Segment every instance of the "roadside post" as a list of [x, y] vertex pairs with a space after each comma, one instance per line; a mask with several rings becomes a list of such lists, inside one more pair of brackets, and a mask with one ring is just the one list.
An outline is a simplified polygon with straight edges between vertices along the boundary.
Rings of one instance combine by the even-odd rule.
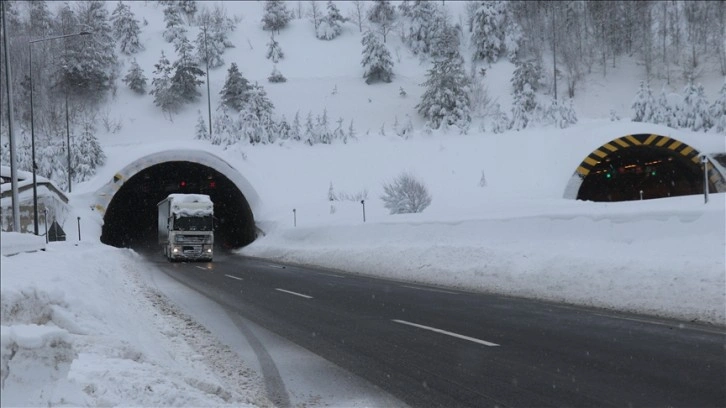
[[78, 238], [79, 242], [81, 241], [81, 237], [80, 220], [80, 216], [77, 217], [78, 231]]
[[643, 190], [640, 190], [639, 193], [640, 196], [640, 200], [643, 200]]
[[704, 179], [704, 204], [707, 204], [708, 202], [709, 187], [708, 182], [708, 160], [706, 155], [702, 155], [701, 157], [701, 161], [703, 165]]
[[44, 210], [44, 215], [45, 233], [45, 239], [47, 245], [48, 243], [48, 229], [47, 218], [48, 212], [47, 208], [45, 209]]
[[296, 209], [291, 210], [293, 211], [294, 221], [294, 227], [296, 227]]
[[366, 222], [365, 205], [365, 200], [361, 200], [363, 215], [363, 222]]

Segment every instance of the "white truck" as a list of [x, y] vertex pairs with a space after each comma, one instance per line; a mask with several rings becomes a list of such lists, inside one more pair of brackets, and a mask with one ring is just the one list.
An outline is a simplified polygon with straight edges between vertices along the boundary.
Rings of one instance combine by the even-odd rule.
[[198, 194], [171, 194], [166, 198], [158, 203], [158, 239], [164, 255], [169, 261], [185, 260], [196, 261], [212, 261], [213, 257], [214, 229], [214, 222], [213, 203], [208, 195]]

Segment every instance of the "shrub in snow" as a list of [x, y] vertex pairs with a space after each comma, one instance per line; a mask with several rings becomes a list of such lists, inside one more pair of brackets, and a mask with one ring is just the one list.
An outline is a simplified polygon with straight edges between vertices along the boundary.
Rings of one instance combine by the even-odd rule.
[[571, 99], [566, 102], [561, 103], [556, 100], [552, 99], [549, 105], [541, 112], [541, 121], [545, 124], [552, 124], [562, 129], [577, 123], [577, 119]]
[[509, 130], [511, 126], [511, 122], [509, 118], [505, 112], [501, 108], [500, 104], [496, 103], [494, 106], [492, 114], [492, 120], [491, 124], [493, 133], [498, 134]]
[[414, 177], [412, 174], [404, 172], [391, 182], [383, 184], [384, 193], [381, 197], [384, 203], [384, 207], [388, 209], [391, 214], [420, 213], [431, 204], [432, 199], [425, 185]]
[[480, 179], [479, 184], [480, 187], [485, 187], [487, 184], [485, 176], [485, 174], [484, 170], [482, 170]]
[[197, 123], [195, 127], [195, 138], [199, 140], [211, 140], [209, 133], [208, 128], [203, 116], [202, 117], [201, 111], [198, 111], [198, 118]]
[[271, 74], [268, 78], [268, 81], [272, 83], [279, 83], [286, 82], [286, 79], [277, 69], [275, 65]]

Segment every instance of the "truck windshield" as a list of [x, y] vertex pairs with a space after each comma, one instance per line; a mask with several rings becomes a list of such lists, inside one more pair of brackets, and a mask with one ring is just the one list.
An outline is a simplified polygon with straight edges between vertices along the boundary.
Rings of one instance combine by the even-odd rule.
[[213, 216], [191, 217], [187, 217], [183, 216], [175, 219], [174, 224], [174, 230], [191, 231], [213, 231]]

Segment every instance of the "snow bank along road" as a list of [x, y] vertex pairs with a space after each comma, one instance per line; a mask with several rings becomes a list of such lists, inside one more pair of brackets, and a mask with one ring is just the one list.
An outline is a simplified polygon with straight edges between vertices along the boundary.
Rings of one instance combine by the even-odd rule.
[[726, 406], [725, 333], [720, 329], [660, 319], [491, 295], [484, 295], [269, 262], [263, 260], [231, 256], [209, 264], [169, 264], [151, 260], [166, 273], [256, 323], [304, 347], [367, 380], [412, 406], [593, 406]]

